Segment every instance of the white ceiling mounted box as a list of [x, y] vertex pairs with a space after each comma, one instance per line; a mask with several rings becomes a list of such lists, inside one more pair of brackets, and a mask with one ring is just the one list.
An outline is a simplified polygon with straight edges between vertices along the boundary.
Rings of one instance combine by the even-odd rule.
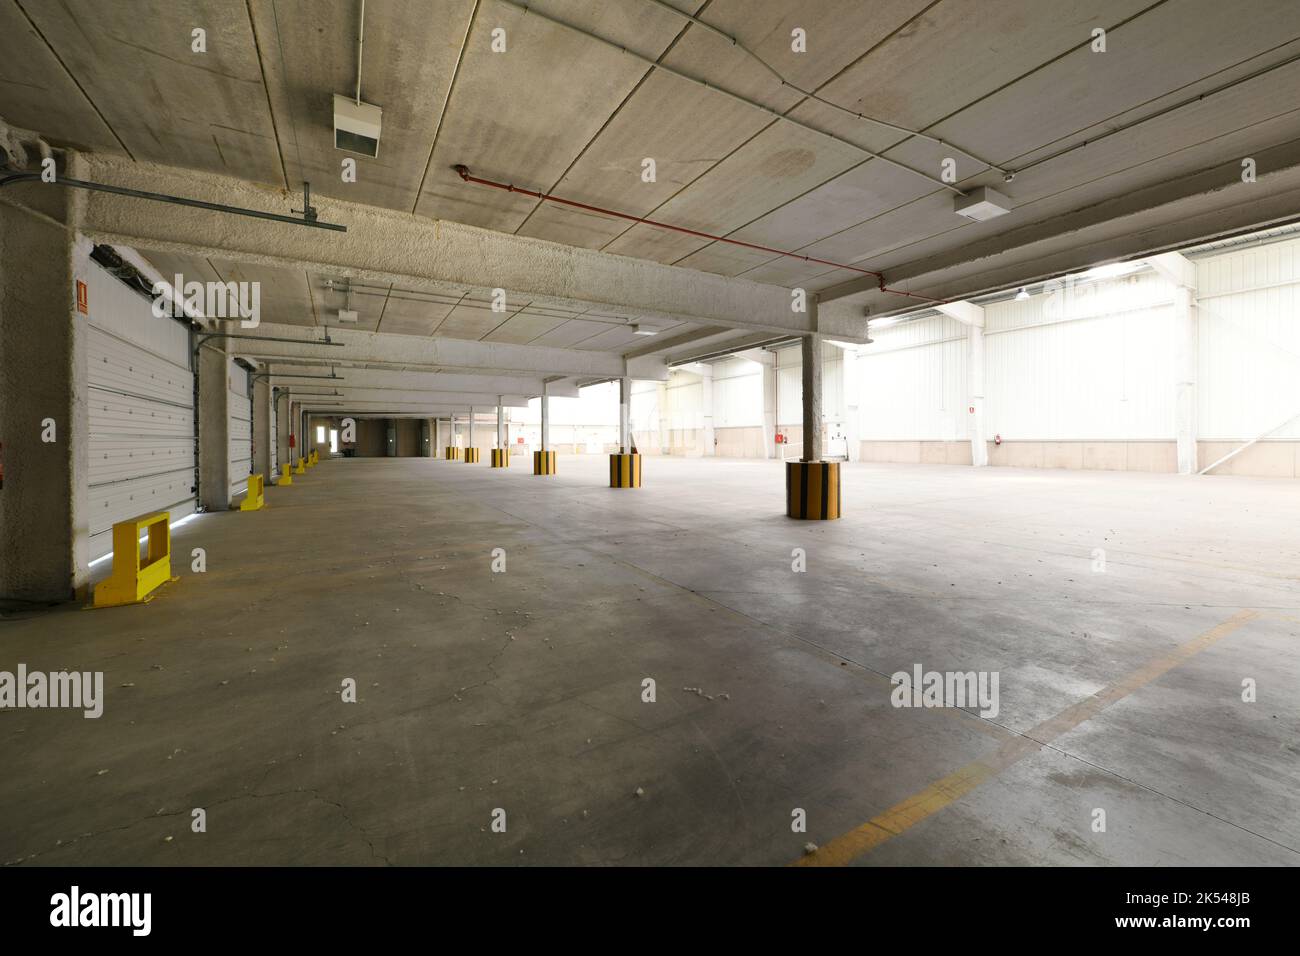
[[382, 107], [359, 102], [345, 96], [334, 94], [334, 135], [336, 148], [375, 158], [377, 154], [382, 122]]
[[975, 221], [986, 221], [1011, 212], [1012, 204], [1008, 198], [988, 187], [979, 187], [972, 190], [965, 196], [957, 196], [954, 201], [954, 211], [958, 214]]

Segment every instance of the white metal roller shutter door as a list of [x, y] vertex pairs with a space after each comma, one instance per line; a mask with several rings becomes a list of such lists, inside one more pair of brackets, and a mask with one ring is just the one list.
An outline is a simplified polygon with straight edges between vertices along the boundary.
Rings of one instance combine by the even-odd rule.
[[244, 367], [231, 361], [228, 365], [229, 447], [229, 493], [232, 498], [246, 492], [252, 461], [252, 435], [251, 420], [252, 414], [249, 375]]
[[86, 270], [91, 310], [87, 338], [89, 560], [111, 553], [113, 523], [149, 513], [169, 511], [173, 522], [194, 511], [195, 448], [194, 377], [187, 365], [189, 337], [180, 323], [151, 316], [149, 302], [88, 261]]
[[270, 416], [270, 469], [272, 478], [277, 477], [279, 468], [278, 453], [278, 416], [277, 403], [273, 400], [271, 405]]

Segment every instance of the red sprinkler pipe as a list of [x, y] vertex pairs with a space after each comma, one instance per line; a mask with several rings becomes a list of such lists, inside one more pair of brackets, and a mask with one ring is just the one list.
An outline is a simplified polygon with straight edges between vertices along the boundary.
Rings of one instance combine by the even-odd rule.
[[465, 182], [496, 188], [560, 204], [709, 240], [738, 246], [835, 268], [872, 276], [878, 279], [880, 292], [915, 298], [934, 303], [942, 303], [946, 301], [908, 292], [888, 288], [881, 273], [846, 264], [804, 255], [679, 226], [573, 200], [500, 182], [473, 176], [466, 165], [458, 164], [452, 167]]

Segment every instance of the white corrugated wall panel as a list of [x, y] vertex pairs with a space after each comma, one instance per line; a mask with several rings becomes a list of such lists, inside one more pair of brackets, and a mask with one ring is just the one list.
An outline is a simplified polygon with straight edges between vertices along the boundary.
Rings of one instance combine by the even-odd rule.
[[172, 319], [152, 316], [151, 303], [84, 256], [79, 271], [87, 285], [89, 313], [86, 345], [87, 369], [89, 556], [92, 560], [112, 552], [111, 525], [144, 514], [167, 510], [174, 520], [192, 513], [195, 470], [193, 376], [189, 368], [189, 336], [184, 326]]
[[960, 440], [968, 437], [965, 407], [967, 403], [966, 328], [948, 317], [934, 316], [872, 331], [873, 343], [860, 350], [857, 373], [860, 385], [859, 438], [865, 440]]
[[[1199, 360], [1198, 379], [1199, 436], [1206, 440], [1245, 441], [1272, 429], [1300, 412], [1300, 240], [1289, 240], [1197, 260]], [[1300, 439], [1300, 420], [1271, 432], [1269, 438]]]
[[762, 365], [747, 359], [730, 358], [713, 364], [713, 410], [715, 427], [745, 427], [762, 426], [763, 418]]
[[1168, 440], [1174, 438], [1174, 371], [1172, 287], [1157, 275], [1149, 274], [1082, 284], [1071, 289], [986, 306], [986, 433], [1010, 440]]

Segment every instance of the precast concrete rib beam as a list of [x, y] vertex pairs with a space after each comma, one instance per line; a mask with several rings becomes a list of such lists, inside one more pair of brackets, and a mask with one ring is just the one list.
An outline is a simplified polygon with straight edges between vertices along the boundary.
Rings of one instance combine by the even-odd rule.
[[[326, 232], [270, 221], [257, 221], [192, 207], [168, 205], [102, 192], [87, 195], [83, 231], [96, 241], [284, 267], [302, 268], [383, 282], [446, 284], [462, 288], [501, 289], [529, 297], [586, 303], [633, 311], [639, 315], [799, 334], [816, 331], [846, 339], [866, 335], [862, 317], [851, 308], [823, 308], [817, 330], [810, 313], [794, 311], [789, 288], [709, 273], [323, 197], [316, 198], [320, 219], [346, 225], [347, 233]], [[96, 154], [84, 157], [86, 178], [97, 182], [284, 214], [297, 198], [284, 192], [236, 179]]]
[[[309, 375], [329, 376], [331, 366], [294, 365], [278, 362], [258, 371], [269, 372], [274, 385], [291, 388], [393, 388], [420, 391], [473, 393], [494, 396], [499, 394], [537, 396], [541, 393], [542, 377], [516, 377], [368, 368], [353, 368], [337, 365], [333, 366], [337, 379], [322, 378], [313, 380], [294, 376]], [[551, 383], [548, 392], [555, 395], [564, 394], [568, 397], [578, 397], [577, 386], [562, 387], [559, 383]]]
[[254, 332], [240, 332], [266, 337], [262, 342], [247, 338], [225, 340], [237, 346], [239, 354], [273, 364], [284, 359], [312, 359], [324, 365], [341, 361], [384, 364], [400, 367], [418, 366], [466, 371], [479, 370], [492, 374], [519, 374], [549, 378], [553, 376], [614, 377], [629, 375], [636, 378], [662, 381], [667, 379], [667, 366], [661, 357], [645, 356], [627, 360], [614, 353], [445, 338], [379, 333], [330, 327], [330, 339], [343, 347], [323, 344], [323, 331], [309, 327], [262, 322]]
[[[458, 406], [483, 403], [489, 398], [494, 405], [497, 399], [496, 395], [487, 396], [483, 393], [441, 392], [426, 392], [404, 389], [362, 388], [349, 388], [343, 383], [335, 389], [341, 394], [335, 396], [326, 391], [305, 386], [300, 391], [288, 385], [290, 394], [305, 400], [315, 396], [322, 400], [365, 403], [392, 403], [427, 406], [435, 405]], [[525, 395], [502, 395], [503, 403], [506, 407], [527, 407], [529, 400]]]
[[[1240, 156], [1194, 173], [1137, 189], [1074, 211], [976, 238], [955, 248], [885, 268], [890, 284], [940, 299], [955, 300], [1072, 273], [1109, 261], [1156, 254], [1206, 240], [1293, 221], [1300, 206], [1300, 138], [1252, 154], [1260, 171], [1256, 182], [1242, 182]], [[824, 315], [829, 302], [870, 309], [873, 316], [882, 316], [924, 308], [926, 303], [881, 293], [874, 278], [852, 279], [818, 293]]]

